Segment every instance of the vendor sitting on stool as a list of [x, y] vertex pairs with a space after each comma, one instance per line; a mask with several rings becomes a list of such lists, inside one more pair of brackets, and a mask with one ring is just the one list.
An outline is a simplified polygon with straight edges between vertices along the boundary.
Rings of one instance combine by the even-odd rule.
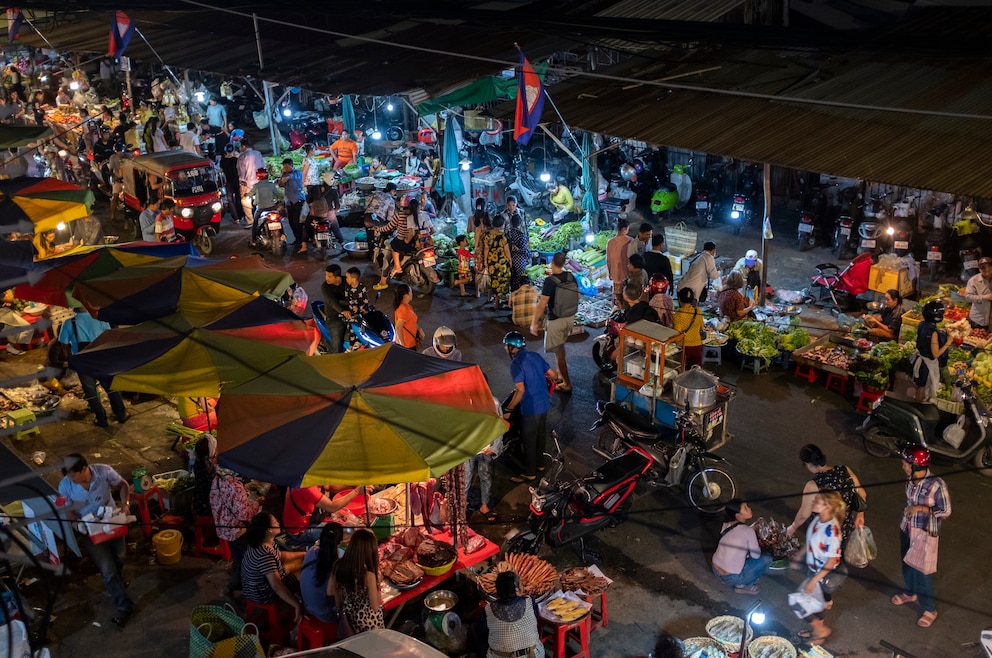
[[883, 301], [883, 306], [879, 315], [865, 315], [864, 320], [869, 334], [873, 339], [885, 341], [893, 341], [898, 339], [902, 321], [902, 298], [898, 290], [892, 289], [886, 291]]
[[[298, 489], [292, 488], [287, 490], [285, 498], [283, 514], [283, 525], [288, 535], [299, 544], [312, 545], [320, 538], [322, 519], [313, 516], [316, 508], [329, 515], [349, 505], [356, 496], [362, 492], [362, 487], [357, 487], [342, 497], [333, 501], [320, 491], [320, 487], [315, 486]], [[368, 487], [368, 492], [372, 493], [372, 487]]]

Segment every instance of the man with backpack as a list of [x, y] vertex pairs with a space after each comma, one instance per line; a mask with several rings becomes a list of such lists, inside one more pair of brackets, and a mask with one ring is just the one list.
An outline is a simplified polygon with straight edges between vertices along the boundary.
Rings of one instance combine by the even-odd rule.
[[545, 352], [555, 354], [557, 368], [561, 379], [556, 390], [567, 392], [572, 391], [566, 360], [565, 346], [572, 329], [579, 302], [579, 291], [577, 282], [573, 274], [564, 270], [567, 255], [563, 252], [554, 253], [551, 264], [552, 274], [545, 279], [530, 328], [531, 332], [534, 336], [538, 336], [538, 319], [547, 311], [544, 342]]

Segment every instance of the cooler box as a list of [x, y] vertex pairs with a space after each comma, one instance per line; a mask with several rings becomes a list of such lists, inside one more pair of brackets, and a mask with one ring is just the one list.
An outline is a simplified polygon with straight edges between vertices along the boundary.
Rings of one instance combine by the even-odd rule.
[[498, 207], [505, 206], [505, 180], [503, 177], [495, 178], [471, 176], [471, 193], [473, 200], [477, 198], [482, 198], [487, 202], [492, 202]]
[[875, 292], [883, 293], [891, 289], [896, 289], [904, 296], [910, 295], [913, 291], [913, 284], [909, 277], [909, 272], [908, 268], [901, 268], [897, 270], [886, 270], [880, 269], [877, 265], [873, 265], [870, 270], [869, 279], [869, 289]]
[[684, 274], [684, 269], [688, 269], [690, 263], [692, 258], [680, 256], [665, 252], [665, 254], [669, 259], [674, 277], [679, 278]]

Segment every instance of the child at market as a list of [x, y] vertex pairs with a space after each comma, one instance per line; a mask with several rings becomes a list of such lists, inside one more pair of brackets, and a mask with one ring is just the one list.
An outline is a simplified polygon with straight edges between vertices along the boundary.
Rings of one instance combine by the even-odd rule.
[[365, 314], [373, 309], [368, 297], [367, 287], [361, 283], [361, 271], [356, 267], [351, 267], [346, 272], [346, 280], [347, 284], [345, 292], [345, 297], [349, 310], [352, 315], [361, 314]]
[[459, 287], [461, 297], [468, 296], [465, 290], [465, 284], [472, 282], [471, 271], [471, 261], [473, 254], [467, 247], [467, 236], [463, 234], [456, 236], [455, 241], [456, 242], [458, 263], [457, 277], [453, 284]]

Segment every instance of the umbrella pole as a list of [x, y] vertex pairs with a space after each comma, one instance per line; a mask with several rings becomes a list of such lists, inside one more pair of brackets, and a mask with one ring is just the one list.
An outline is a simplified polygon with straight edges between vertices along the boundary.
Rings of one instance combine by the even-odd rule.
[[366, 485], [362, 485], [362, 493], [365, 504], [365, 511], [366, 521], [367, 527], [371, 528], [372, 523], [371, 520], [371, 516], [368, 508], [368, 504], [369, 500]]
[[406, 527], [413, 527], [413, 518], [411, 504], [411, 486], [408, 481], [405, 485], [406, 504], [405, 509], [405, 517]]

